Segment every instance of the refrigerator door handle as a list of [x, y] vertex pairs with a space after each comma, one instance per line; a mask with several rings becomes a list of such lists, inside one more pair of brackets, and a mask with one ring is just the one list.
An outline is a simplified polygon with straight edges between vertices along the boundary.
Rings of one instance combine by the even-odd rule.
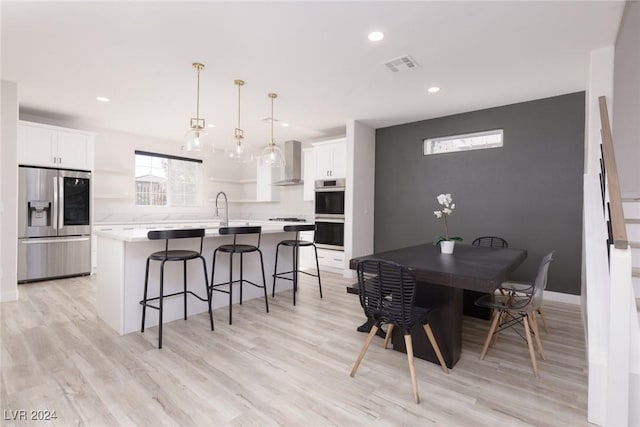
[[60, 177], [58, 178], [59, 190], [59, 196], [58, 200], [59, 206], [59, 222], [58, 227], [60, 230], [63, 229], [64, 225], [64, 177]]
[[57, 230], [58, 228], [58, 177], [53, 177], [53, 206], [52, 225], [53, 229]]
[[33, 244], [54, 243], [58, 243], [77, 242], [88, 241], [91, 237], [80, 237], [76, 238], [67, 238], [45, 239], [41, 238], [24, 240], [20, 240], [22, 244], [30, 245]]

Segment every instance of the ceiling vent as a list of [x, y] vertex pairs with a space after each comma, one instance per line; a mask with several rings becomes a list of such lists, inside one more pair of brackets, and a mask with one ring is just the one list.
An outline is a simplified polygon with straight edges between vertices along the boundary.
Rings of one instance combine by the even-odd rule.
[[[258, 119], [258, 120], [266, 124], [271, 124], [272, 118], [270, 117], [262, 117]], [[276, 123], [280, 120], [275, 118], [273, 120], [274, 123]]]
[[417, 68], [419, 66], [411, 56], [407, 54], [397, 58], [389, 60], [384, 64], [393, 72], [404, 71]]

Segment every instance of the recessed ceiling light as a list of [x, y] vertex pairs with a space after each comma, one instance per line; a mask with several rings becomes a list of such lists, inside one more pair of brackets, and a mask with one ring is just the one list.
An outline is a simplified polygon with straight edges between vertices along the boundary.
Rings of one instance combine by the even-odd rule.
[[368, 38], [371, 42], [372, 41], [376, 42], [381, 40], [384, 38], [384, 34], [382, 32], [378, 31], [374, 31], [374, 32], [369, 33]]
[[436, 86], [435, 86], [428, 88], [428, 92], [431, 93], [436, 93], [440, 91], [440, 88]]
[[214, 124], [208, 124], [207, 126], [211, 128], [215, 128], [217, 126]]
[[97, 96], [96, 99], [97, 101], [106, 103], [110, 101], [110, 99], [102, 96]]
[[287, 123], [282, 123], [281, 126], [283, 127], [287, 127], [290, 125]]

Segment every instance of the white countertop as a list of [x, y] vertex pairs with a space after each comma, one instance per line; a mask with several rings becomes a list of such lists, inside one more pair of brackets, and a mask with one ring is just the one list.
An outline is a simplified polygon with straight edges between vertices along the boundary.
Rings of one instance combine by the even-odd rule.
[[220, 222], [220, 218], [211, 218], [209, 219], [168, 219], [158, 220], [160, 219], [152, 220], [146, 220], [142, 219], [138, 220], [130, 220], [126, 221], [122, 220], [118, 221], [103, 221], [95, 222], [94, 226], [126, 225], [134, 225], [157, 224], [207, 224], [212, 223], [216, 224]]
[[[201, 219], [174, 219], [152, 220], [143, 220], [117, 221], [96, 221], [93, 225], [97, 227], [115, 225], [138, 225], [161, 224], [219, 224], [221, 220], [217, 218]], [[265, 219], [263, 220], [254, 219], [250, 220], [242, 219], [230, 219], [229, 222], [246, 222], [257, 223], [258, 225], [271, 223], [282, 224], [286, 222], [280, 221], [273, 221]], [[303, 222], [295, 222], [300, 224]], [[285, 223], [289, 224], [291, 223], [287, 222]]]
[[[150, 230], [146, 228], [138, 228], [126, 230], [110, 230], [106, 231], [94, 230], [94, 234], [100, 237], [129, 242], [133, 242], [148, 241], [147, 234]], [[240, 226], [262, 226], [262, 234], [280, 233], [284, 232], [283, 227], [286, 225], [297, 225], [310, 224], [312, 223], [294, 222], [260, 221], [230, 220], [229, 227]], [[216, 237], [220, 236], [218, 226], [214, 227], [207, 227], [205, 233], [205, 237]], [[203, 223], [203, 221], [180, 221], [177, 223], [184, 223], [186, 228], [196, 228], [190, 225], [195, 223]], [[176, 223], [176, 221], [166, 221], [162, 222], [157, 222], [159, 225], [163, 223]], [[158, 228], [162, 230], [166, 230], [166, 228]], [[147, 221], [143, 224], [149, 224]]]

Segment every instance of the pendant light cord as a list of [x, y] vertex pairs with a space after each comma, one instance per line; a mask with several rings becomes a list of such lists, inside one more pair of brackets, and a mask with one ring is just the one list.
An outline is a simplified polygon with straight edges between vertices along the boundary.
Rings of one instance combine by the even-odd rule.
[[198, 129], [199, 125], [199, 104], [200, 84], [200, 68], [201, 67], [197, 66], [197, 94], [196, 98], [197, 102], [196, 109], [196, 126]]
[[274, 93], [270, 93], [269, 96], [271, 99], [271, 137], [270, 144], [271, 146], [275, 145], [274, 138], [273, 139], [274, 121], [274, 99], [277, 95]]
[[238, 118], [237, 122], [238, 124], [237, 128], [240, 129], [241, 127], [241, 98], [240, 94], [241, 88], [241, 84], [239, 83], [237, 83], [238, 89]]

